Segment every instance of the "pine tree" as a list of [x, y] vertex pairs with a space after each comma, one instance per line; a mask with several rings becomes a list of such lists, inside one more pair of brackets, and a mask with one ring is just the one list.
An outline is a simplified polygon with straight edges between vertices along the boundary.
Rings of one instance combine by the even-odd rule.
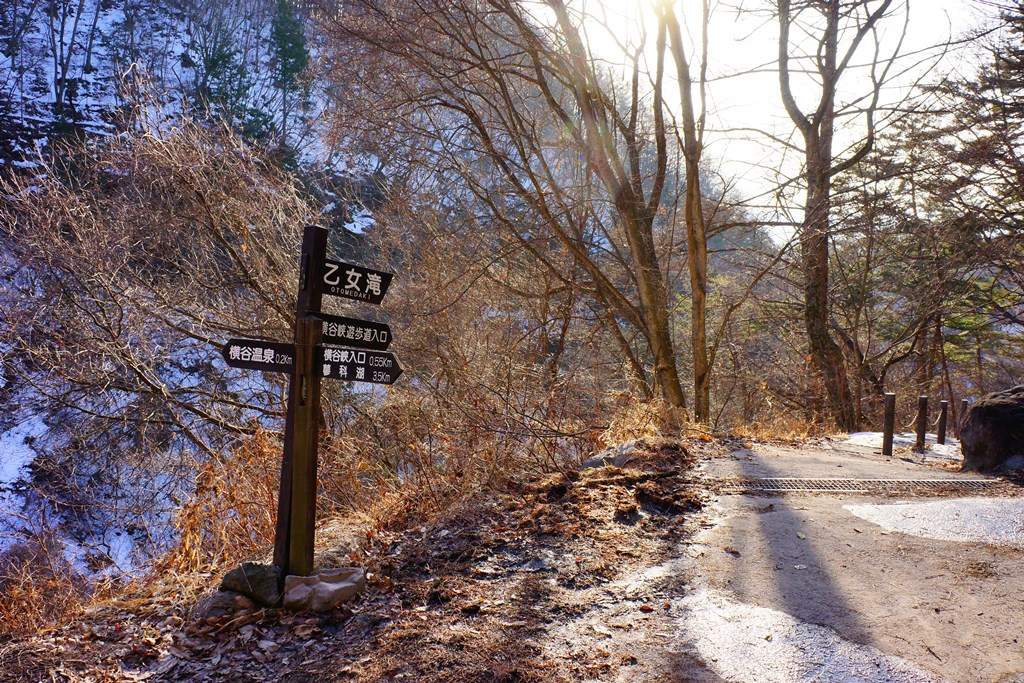
[[309, 62], [309, 53], [302, 21], [288, 0], [278, 0], [272, 22], [271, 33], [274, 76], [274, 85], [281, 91], [281, 122], [279, 150], [283, 159], [293, 156], [288, 144], [288, 121], [291, 114], [290, 107], [294, 106], [289, 100], [290, 94], [297, 90], [301, 76], [307, 69]]

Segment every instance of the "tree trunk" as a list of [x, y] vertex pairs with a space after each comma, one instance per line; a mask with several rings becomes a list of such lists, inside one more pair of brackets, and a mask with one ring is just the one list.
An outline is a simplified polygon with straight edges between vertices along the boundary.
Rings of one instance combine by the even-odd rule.
[[[694, 421], [706, 425], [710, 419], [710, 398], [711, 362], [708, 351], [706, 323], [707, 273], [707, 240], [700, 183], [700, 162], [703, 150], [704, 116], [704, 93], [708, 43], [709, 3], [705, 0], [703, 6], [701, 41], [701, 60], [698, 66], [700, 97], [699, 114], [694, 104], [693, 79], [681, 35], [680, 27], [673, 10], [667, 1], [659, 5], [665, 29], [671, 38], [672, 55], [676, 65], [682, 110], [682, 138], [686, 175], [684, 216], [686, 225], [688, 250], [687, 257], [691, 289], [691, 341], [694, 377]], [[660, 40], [659, 48], [665, 44]]]
[[686, 409], [685, 397], [678, 374], [675, 355], [666, 324], [663, 330], [659, 330], [656, 337], [652, 339], [651, 348], [654, 356], [655, 366], [655, 381], [663, 397], [670, 406]]
[[707, 245], [699, 183], [699, 172], [696, 163], [687, 163], [686, 196], [685, 218], [687, 227], [691, 292], [691, 341], [693, 356], [694, 386], [694, 420], [701, 424], [707, 424], [710, 418], [710, 391], [711, 369], [709, 361], [706, 331], [707, 265]]
[[[819, 99], [814, 111], [806, 115], [796, 102], [790, 79], [790, 30], [795, 17], [791, 0], [778, 0], [779, 40], [779, 83], [784, 106], [803, 138], [807, 192], [800, 235], [801, 265], [804, 289], [804, 317], [812, 365], [825, 381], [828, 410], [839, 428], [850, 431], [857, 428], [859, 412], [851, 393], [842, 351], [830, 334], [829, 315], [830, 182], [832, 176], [862, 159], [872, 147], [874, 139], [873, 116], [881, 81], [874, 82], [873, 96], [867, 109], [867, 136], [858, 150], [840, 164], [834, 164], [832, 144], [836, 119], [835, 99], [839, 77], [854, 56], [860, 41], [874, 29], [875, 25], [885, 14], [892, 0], [883, 0], [857, 23], [853, 37], [841, 60], [839, 56], [840, 23], [845, 13], [855, 9], [857, 5], [847, 6], [837, 0], [818, 3], [797, 3], [796, 14], [815, 10], [820, 14], [813, 30], [819, 31], [813, 62], [819, 82]], [[806, 55], [805, 48], [801, 46], [799, 54]]]
[[804, 320], [807, 333], [812, 364], [825, 383], [829, 410], [838, 427], [846, 431], [855, 431], [857, 427], [857, 412], [849, 385], [842, 351], [830, 334], [829, 321], [829, 260], [830, 226], [829, 222], [830, 200], [831, 128], [820, 137], [812, 136], [806, 150], [808, 187], [805, 208], [805, 217], [800, 239], [802, 273], [804, 280]]
[[[629, 230], [636, 240], [634, 250], [640, 262], [636, 270], [637, 282], [647, 336], [654, 362], [654, 374], [655, 386], [670, 406], [686, 409], [686, 403], [678, 372], [669, 322], [666, 285], [657, 258], [651, 229], [640, 229]], [[633, 206], [622, 212], [626, 215], [635, 215]]]

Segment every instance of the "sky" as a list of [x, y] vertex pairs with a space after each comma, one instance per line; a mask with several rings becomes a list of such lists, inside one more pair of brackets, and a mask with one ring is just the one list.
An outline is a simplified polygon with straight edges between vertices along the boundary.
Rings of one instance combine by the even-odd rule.
[[[799, 154], [787, 153], [765, 136], [745, 129], [764, 131], [783, 139], [791, 139], [795, 129], [782, 104], [776, 67], [778, 23], [768, 16], [736, 11], [736, 5], [751, 8], [766, 4], [760, 0], [712, 1], [709, 41], [708, 127], [706, 157], [746, 197], [766, 193], [765, 204], [774, 203], [771, 196], [779, 175], [790, 175], [799, 171]], [[891, 53], [899, 45], [901, 55], [892, 70], [894, 76], [882, 96], [890, 102], [898, 102], [911, 90], [918, 79], [933, 80], [941, 73], [972, 70], [974, 62], [964, 50], [950, 51], [944, 56], [933, 46], [993, 20], [995, 10], [979, 0], [894, 0], [897, 12], [879, 24], [882, 54]], [[595, 53], [613, 61], [621, 61], [621, 42], [636, 43], [646, 30], [655, 31], [654, 0], [589, 0], [586, 9], [606, 18], [587, 30]], [[851, 70], [840, 84], [840, 103], [850, 101], [870, 91], [867, 67]], [[676, 0], [684, 30], [699, 31], [701, 0]], [[863, 134], [863, 117], [849, 120], [849, 129], [837, 133], [835, 149], [837, 154]], [[797, 101], [806, 112], [817, 102], [817, 91], [794, 76], [794, 90]], [[864, 57], [854, 63], [867, 64], [873, 48], [866, 40], [857, 54]], [[905, 19], [907, 29], [900, 45]]]

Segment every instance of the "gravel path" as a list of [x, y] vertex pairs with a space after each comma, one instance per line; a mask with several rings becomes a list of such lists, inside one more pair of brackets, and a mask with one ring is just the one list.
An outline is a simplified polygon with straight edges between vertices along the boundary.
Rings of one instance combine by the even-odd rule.
[[[902, 500], [882, 500], [861, 494], [796, 493], [783, 496], [720, 495], [715, 520], [689, 543], [686, 571], [694, 576], [693, 589], [679, 601], [686, 643], [725, 681], [1009, 681], [1024, 680], [1024, 597], [1018, 589], [1024, 579], [1024, 499], [1000, 497], [922, 499], [928, 492]], [[818, 477], [890, 479], [956, 479], [964, 476], [933, 463], [881, 457], [870, 447], [838, 443], [803, 448], [754, 446], [705, 463], [707, 477]]]

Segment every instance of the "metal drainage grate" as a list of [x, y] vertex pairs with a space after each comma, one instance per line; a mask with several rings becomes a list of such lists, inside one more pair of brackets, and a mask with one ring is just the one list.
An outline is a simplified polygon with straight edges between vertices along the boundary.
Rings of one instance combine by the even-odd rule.
[[891, 480], [887, 479], [822, 479], [800, 478], [772, 478], [754, 479], [737, 480], [726, 483], [738, 485], [742, 490], [751, 491], [784, 492], [791, 491], [864, 493], [875, 491], [905, 491], [909, 492], [935, 490], [981, 490], [995, 487], [1002, 483], [997, 480], [981, 479], [952, 480], [946, 479]]

